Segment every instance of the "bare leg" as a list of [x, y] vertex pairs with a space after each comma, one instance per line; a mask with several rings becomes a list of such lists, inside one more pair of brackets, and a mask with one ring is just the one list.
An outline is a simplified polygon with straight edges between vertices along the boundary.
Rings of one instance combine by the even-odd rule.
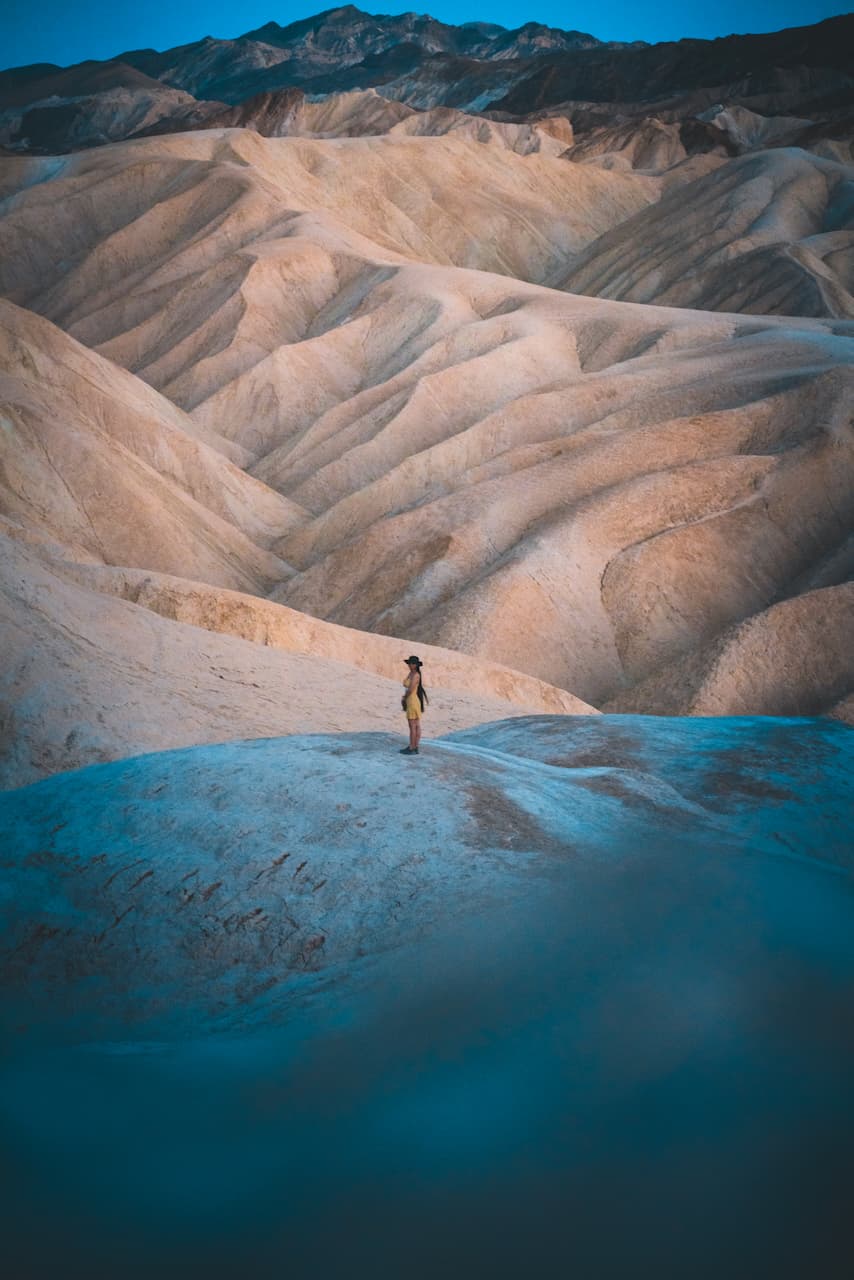
[[411, 723], [415, 725], [414, 738], [414, 748], [417, 750], [420, 744], [421, 738], [421, 721], [420, 718]]
[[409, 729], [409, 748], [414, 751], [417, 746], [417, 733], [418, 719], [409, 719], [408, 723]]

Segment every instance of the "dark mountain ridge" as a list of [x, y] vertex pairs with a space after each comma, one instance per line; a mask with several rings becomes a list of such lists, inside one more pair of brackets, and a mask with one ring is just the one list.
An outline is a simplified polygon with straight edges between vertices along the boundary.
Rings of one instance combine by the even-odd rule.
[[[0, 72], [0, 108], [29, 103], [54, 94], [70, 97], [99, 90], [91, 82], [97, 67], [102, 67], [106, 86], [132, 84], [130, 68], [149, 78], [200, 97], [236, 103], [253, 94], [278, 88], [300, 87], [311, 93], [377, 86], [425, 66], [443, 85], [472, 74], [480, 63], [487, 79], [494, 80], [497, 62], [508, 83], [491, 105], [518, 114], [573, 99], [593, 102], [651, 100], [667, 94], [750, 79], [752, 91], [761, 91], [782, 69], [837, 71], [846, 85], [854, 79], [850, 50], [854, 41], [854, 15], [832, 18], [812, 26], [759, 35], [733, 35], [711, 40], [690, 39], [653, 45], [600, 41], [593, 35], [528, 22], [511, 31], [493, 23], [446, 24], [424, 14], [374, 15], [347, 4], [283, 26], [273, 21], [228, 41], [210, 36], [160, 52], [150, 48], [126, 51], [102, 63], [86, 62], [65, 69], [48, 64]], [[405, 97], [398, 90], [388, 96]]]
[[151, 50], [122, 53], [118, 59], [187, 92], [234, 101], [260, 90], [291, 86], [329, 93], [328, 77], [349, 71], [356, 88], [377, 87], [397, 60], [383, 56], [403, 45], [408, 49], [407, 65], [428, 64], [447, 82], [453, 79], [457, 60], [502, 66], [515, 88], [508, 86], [506, 110], [530, 110], [564, 100], [629, 101], [751, 78], [761, 85], [773, 70], [806, 68], [839, 71], [846, 80], [853, 80], [854, 15], [832, 18], [815, 25], [756, 35], [732, 35], [711, 40], [688, 39], [658, 44], [602, 42], [587, 33], [560, 30], [531, 22], [514, 30], [477, 26], [452, 27], [425, 15], [375, 16], [347, 5], [283, 27], [272, 21], [230, 42], [210, 38], [159, 54]]
[[444, 23], [427, 14], [373, 15], [349, 5], [326, 10], [310, 18], [300, 20], [283, 27], [273, 21], [244, 34], [245, 38], [288, 49], [297, 44], [312, 45], [318, 48], [358, 47], [363, 51], [377, 51], [403, 41], [412, 41], [429, 52], [464, 54], [482, 58], [517, 56], [522, 52], [517, 48], [538, 39], [546, 47], [558, 49], [599, 47], [603, 43], [590, 34], [553, 28], [532, 21], [514, 29], [508, 29], [496, 24], [468, 23], [458, 26]]
[[50, 64], [36, 64], [26, 67], [0, 72], [0, 109], [26, 105], [53, 97], [65, 98], [87, 96], [118, 88], [162, 88], [160, 82], [136, 66], [118, 58], [107, 62], [88, 61], [66, 68]]
[[[758, 35], [733, 35], [711, 40], [688, 39], [654, 45], [603, 43], [593, 36], [528, 22], [513, 30], [482, 21], [453, 26], [423, 14], [373, 15], [347, 4], [283, 26], [273, 21], [228, 41], [211, 36], [164, 51], [133, 49], [104, 62], [85, 62], [66, 68], [41, 63], [0, 73], [0, 142], [19, 150], [66, 150], [127, 136], [139, 129], [175, 130], [213, 115], [207, 103], [235, 106], [260, 96], [295, 89], [313, 97], [367, 88], [419, 110], [443, 106], [511, 121], [559, 111], [580, 131], [603, 119], [600, 112], [683, 120], [723, 102], [773, 114], [796, 115], [815, 123], [846, 116], [854, 103], [854, 15], [832, 18], [812, 26]], [[122, 136], [120, 121], [112, 121], [107, 133], [95, 129], [87, 139], [83, 118], [117, 91], [147, 101], [163, 97]], [[68, 102], [74, 102], [74, 132], [63, 136]], [[177, 90], [198, 101], [175, 103], [166, 95]]]
[[743, 93], [772, 92], [787, 78], [782, 73], [791, 72], [790, 81], [807, 79], [810, 71], [839, 72], [839, 77], [829, 77], [854, 87], [854, 13], [809, 26], [760, 35], [733, 35], [710, 40], [687, 39], [637, 48], [616, 50], [609, 48], [579, 50], [570, 56], [559, 52], [542, 61], [494, 108], [523, 113], [571, 99], [595, 102], [651, 100], [666, 95], [739, 82]]
[[[289, 87], [303, 87], [312, 92], [331, 92], [351, 87], [368, 88], [387, 82], [396, 75], [436, 59], [472, 58], [479, 63], [499, 62], [512, 67], [524, 59], [549, 53], [604, 47], [594, 36], [574, 31], [568, 32], [530, 22], [513, 31], [491, 24], [448, 25], [424, 14], [372, 15], [346, 5], [282, 26], [272, 21], [233, 40], [218, 40], [208, 35], [196, 42], [161, 52], [150, 49], [127, 51], [118, 58], [167, 84], [202, 97], [212, 97], [234, 103], [260, 92]], [[358, 68], [343, 84], [334, 79]], [[407, 51], [402, 59], [395, 51]]]

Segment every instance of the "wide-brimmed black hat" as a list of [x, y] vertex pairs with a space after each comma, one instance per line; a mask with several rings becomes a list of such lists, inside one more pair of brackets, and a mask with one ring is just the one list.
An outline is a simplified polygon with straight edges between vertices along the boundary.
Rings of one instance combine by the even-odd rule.
[[420, 667], [422, 664], [420, 658], [415, 655], [410, 655], [405, 661], [407, 665], [413, 664], [414, 663]]

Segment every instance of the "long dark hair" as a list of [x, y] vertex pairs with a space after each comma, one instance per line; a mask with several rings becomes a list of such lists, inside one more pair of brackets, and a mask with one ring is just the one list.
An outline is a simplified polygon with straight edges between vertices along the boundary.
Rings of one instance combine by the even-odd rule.
[[410, 667], [416, 663], [419, 676], [419, 683], [417, 691], [422, 712], [429, 701], [423, 682], [422, 665], [420, 659], [409, 660]]

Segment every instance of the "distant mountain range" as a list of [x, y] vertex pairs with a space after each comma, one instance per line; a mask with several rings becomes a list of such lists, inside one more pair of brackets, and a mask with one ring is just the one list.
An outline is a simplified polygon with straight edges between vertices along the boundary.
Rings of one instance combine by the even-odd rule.
[[284, 26], [270, 22], [233, 40], [205, 38], [161, 53], [151, 49], [127, 51], [105, 62], [84, 62], [71, 67], [37, 64], [0, 73], [0, 143], [14, 151], [67, 151], [151, 131], [204, 127], [208, 118], [222, 118], [223, 108], [258, 98], [265, 103], [265, 119], [271, 115], [267, 95], [289, 89], [313, 97], [369, 88], [420, 111], [444, 106], [507, 120], [563, 111], [578, 129], [590, 113], [598, 123], [617, 106], [622, 113], [684, 118], [722, 102], [815, 120], [834, 120], [849, 113], [854, 102], [854, 70], [850, 54], [854, 39], [854, 14], [775, 33], [656, 44], [603, 42], [590, 34], [528, 23], [512, 31], [485, 21], [452, 26], [425, 15], [370, 15], [348, 4]]
[[346, 5], [282, 27], [273, 21], [230, 42], [208, 38], [161, 54], [149, 49], [122, 54], [119, 59], [158, 80], [196, 95], [234, 102], [260, 91], [288, 87], [316, 87], [323, 92], [376, 86], [429, 63], [464, 61], [512, 63], [562, 53], [606, 47], [592, 35], [555, 29], [531, 22], [511, 32], [494, 24], [470, 23], [460, 27], [445, 24], [425, 15], [375, 16]]

